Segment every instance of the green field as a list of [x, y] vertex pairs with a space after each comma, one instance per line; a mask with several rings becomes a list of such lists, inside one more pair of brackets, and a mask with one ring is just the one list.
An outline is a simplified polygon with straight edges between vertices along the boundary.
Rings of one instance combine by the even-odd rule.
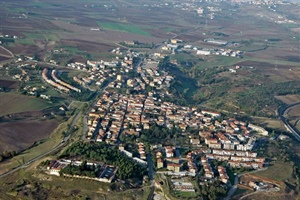
[[177, 196], [177, 195], [183, 198], [192, 198], [197, 196], [194, 192], [190, 192], [178, 191], [174, 191], [175, 195]]
[[14, 13], [24, 13], [28, 11], [24, 8], [8, 8], [8, 11]]
[[292, 177], [293, 172], [293, 168], [290, 162], [283, 162], [277, 161], [279, 162], [274, 163], [274, 165], [270, 166], [267, 170], [255, 173], [253, 175], [264, 177], [274, 180], [281, 181], [283, 181]]
[[41, 33], [25, 33], [23, 34], [27, 37], [24, 38], [16, 39], [16, 43], [19, 43], [25, 45], [33, 45], [35, 44], [35, 40], [41, 40], [54, 41], [58, 41], [59, 39], [57, 35], [53, 33], [44, 32], [46, 33], [39, 32]]
[[1, 115], [5, 115], [15, 113], [30, 111], [36, 111], [40, 110], [54, 106], [54, 105], [47, 101], [33, 97], [23, 95], [15, 93], [0, 93], [0, 111]]
[[97, 24], [103, 28], [103, 29], [108, 30], [118, 31], [131, 33], [136, 34], [147, 36], [151, 36], [152, 35], [148, 32], [144, 30], [139, 26], [130, 24], [120, 23], [111, 23], [101, 22], [97, 22]]

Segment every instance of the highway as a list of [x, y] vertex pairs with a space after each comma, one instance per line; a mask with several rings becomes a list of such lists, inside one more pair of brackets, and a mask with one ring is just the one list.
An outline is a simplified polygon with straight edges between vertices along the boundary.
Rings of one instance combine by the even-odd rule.
[[81, 112], [78, 112], [72, 121], [68, 130], [65, 137], [63, 139], [59, 144], [48, 151], [38, 156], [15, 168], [0, 175], [0, 178], [4, 177], [13, 173], [22, 168], [26, 168], [27, 167], [32, 163], [51, 153], [55, 151], [64, 145], [64, 144], [70, 137], [70, 133], [73, 127], [81, 114]]
[[300, 102], [298, 102], [287, 106], [283, 109], [278, 108], [277, 112], [281, 121], [283, 122], [286, 127], [293, 135], [300, 143], [300, 137], [296, 130], [290, 125], [288, 121], [285, 117], [287, 114], [288, 109], [289, 109], [295, 106], [300, 105]]

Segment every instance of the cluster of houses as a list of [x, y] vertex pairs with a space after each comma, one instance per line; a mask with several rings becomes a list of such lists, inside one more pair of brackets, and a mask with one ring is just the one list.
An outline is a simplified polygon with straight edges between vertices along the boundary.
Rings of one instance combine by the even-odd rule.
[[276, 192], [280, 191], [280, 188], [276, 185], [271, 183], [260, 181], [250, 181], [248, 185], [256, 191], [263, 191]]
[[[69, 93], [71, 89], [72, 90], [79, 93], [81, 92], [81, 90], [67, 83], [66, 83], [58, 78], [56, 73], [58, 72], [55, 70], [51, 70], [53, 71], [46, 69], [48, 68], [44, 68], [42, 73], [42, 77], [44, 80], [46, 82], [60, 90]], [[50, 75], [50, 79], [48, 76], [49, 71], [51, 71]]]
[[[17, 66], [18, 70], [19, 68], [21, 72], [20, 73], [16, 73], [11, 77], [14, 79], [26, 82], [30, 81], [31, 79], [30, 72], [29, 74], [28, 68], [35, 68], [36, 66], [37, 65], [32, 65], [25, 63], [26, 64], [21, 64]], [[9, 68], [7, 66], [6, 71], [7, 69], [7, 75], [8, 73]]]
[[[244, 53], [243, 51], [229, 49], [219, 48], [202, 48], [190, 45], [191, 44], [180, 44], [184, 42], [183, 41], [175, 39], [171, 40], [171, 42], [166, 44], [161, 47], [161, 51], [164, 52], [162, 51], [172, 52], [173, 55], [177, 52], [185, 51], [186, 52], [193, 52], [198, 55], [206, 55], [204, 56], [211, 55], [227, 56], [234, 57], [242, 57]], [[227, 41], [218, 40], [212, 39], [205, 39], [204, 41], [211, 44], [225, 46], [230, 44], [231, 46], [235, 44], [229, 42]]]
[[244, 52], [243, 51], [228, 49], [198, 49], [197, 47], [196, 54], [199, 55], [219, 55], [223, 56], [238, 57], [242, 57]]
[[124, 109], [126, 109], [126, 104], [123, 104], [123, 99], [117, 93], [113, 93], [105, 92], [102, 96], [102, 98], [98, 100], [94, 106], [91, 110], [88, 117], [88, 122], [89, 130], [87, 134], [87, 140], [95, 136], [97, 137], [96, 141], [106, 141], [107, 143], [116, 142], [123, 123], [123, 118], [125, 113]]
[[[158, 62], [157, 61], [149, 60], [141, 67], [137, 67], [137, 72], [140, 74], [141, 78], [143, 81], [144, 82], [140, 83], [141, 87], [144, 89], [146, 85], [148, 85], [157, 89], [166, 89], [170, 86], [170, 82], [174, 79], [174, 77], [170, 75], [165, 71], [158, 72], [158, 71], [157, 67], [150, 67], [148, 69], [147, 65], [155, 64], [157, 66]], [[137, 80], [137, 82], [142, 82], [138, 80]]]
[[[162, 102], [158, 97], [153, 97], [151, 91], [147, 96], [142, 94], [130, 95], [124, 95], [106, 91], [104, 95], [99, 99], [89, 114], [89, 119], [88, 123], [90, 127], [88, 138], [96, 135], [98, 141], [116, 142], [119, 134], [132, 135], [139, 137], [141, 130], [150, 128], [152, 123], [170, 128], [174, 126], [179, 127], [183, 133], [189, 128], [200, 129], [199, 136], [203, 138], [208, 148], [213, 149], [212, 153], [214, 157], [220, 158], [214, 155], [217, 150], [221, 150], [235, 152], [250, 152], [254, 149], [256, 142], [256, 137], [252, 134], [253, 130], [248, 127], [246, 123], [233, 119], [224, 120], [220, 122], [218, 121], [219, 113], [211, 112], [204, 110], [200, 111], [196, 108], [182, 107], [169, 102]], [[199, 139], [193, 139], [193, 144], [201, 143]], [[250, 162], [254, 160], [248, 159], [243, 159], [240, 161]], [[234, 156], [232, 161], [238, 161]]]
[[49, 100], [51, 100], [51, 96], [49, 95], [44, 94], [40, 94], [40, 93], [45, 91], [46, 89], [46, 87], [44, 86], [39, 87], [35, 86], [26, 86], [22, 89], [26, 92], [27, 95], [36, 96], [42, 99]]
[[67, 66], [74, 69], [85, 71], [87, 72], [87, 76], [78, 77], [74, 77], [73, 80], [79, 84], [83, 86], [91, 85], [102, 86], [107, 80], [115, 79], [109, 83], [108, 87], [113, 88], [121, 88], [122, 84], [126, 77], [125, 74], [133, 70], [133, 58], [139, 55], [137, 52], [127, 51], [124, 54], [124, 51], [114, 49], [113, 52], [118, 54], [122, 56], [122, 58], [117, 56], [114, 61], [102, 61], [104, 60], [96, 61], [92, 61], [88, 60], [86, 63], [82, 63], [78, 62], [70, 63]]

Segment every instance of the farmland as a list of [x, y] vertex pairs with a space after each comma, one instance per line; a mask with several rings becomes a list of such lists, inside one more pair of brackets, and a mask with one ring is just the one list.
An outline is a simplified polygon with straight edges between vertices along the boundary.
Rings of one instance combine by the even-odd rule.
[[139, 27], [139, 26], [127, 24], [115, 23], [110, 23], [98, 22], [98, 25], [105, 30], [111, 30], [125, 32], [136, 34], [147, 36], [150, 36], [150, 34]]
[[[265, 157], [269, 168], [255, 174], [262, 177], [286, 182], [287, 194], [291, 191], [297, 193], [296, 189], [289, 190], [288, 184], [296, 184], [296, 167], [299, 163], [293, 152], [299, 153], [300, 149], [292, 146], [300, 146], [289, 137], [285, 142], [276, 138], [281, 134], [287, 134], [285, 126], [276, 115], [277, 107], [300, 101], [299, 32], [300, 16], [296, 6], [288, 7], [284, 4], [279, 4], [274, 7], [267, 5], [206, 1], [186, 1], [120, 0], [116, 1], [102, 0], [81, 0], [67, 1], [55, 0], [15, 1], [3, 0], [0, 4], [0, 32], [1, 38], [0, 61], [4, 61], [0, 68], [0, 153], [7, 151], [16, 151], [20, 153], [12, 158], [2, 156], [3, 161], [0, 166], [0, 175], [40, 155], [57, 146], [54, 153], [49, 154], [45, 159], [57, 159], [57, 155], [73, 142], [84, 138], [87, 130], [97, 134], [98, 125], [102, 131], [102, 125], [98, 124], [95, 130], [86, 127], [86, 123], [94, 123], [103, 119], [86, 120], [85, 113], [91, 109], [92, 102], [82, 102], [89, 89], [95, 90], [95, 96], [101, 93], [98, 80], [105, 78], [103, 85], [108, 85], [117, 75], [122, 74], [120, 90], [125, 93], [132, 92], [124, 83], [132, 76], [138, 75], [135, 71], [125, 70], [127, 64], [135, 70], [139, 68], [129, 64], [132, 57], [142, 66], [147, 63], [158, 63], [156, 76], [169, 75], [173, 78], [167, 90], [161, 94], [157, 86], [164, 84], [167, 78], [162, 76], [160, 83], [154, 84], [158, 77], [148, 79], [156, 87], [143, 87], [142, 93], [160, 100], [177, 104], [220, 112], [223, 118], [238, 116], [267, 129], [273, 136], [258, 138], [257, 152]], [[0, 199], [59, 199], [149, 199], [148, 194], [152, 189], [146, 183], [134, 189], [118, 182], [106, 184], [72, 178], [66, 179], [45, 175], [43, 166], [36, 163], [0, 180]], [[64, 93], [43, 81], [40, 74], [45, 67], [49, 69], [59, 69], [58, 75], [62, 81], [74, 84], [73, 77], [82, 78], [85, 83], [75, 84], [82, 89], [80, 93]], [[202, 191], [190, 192], [171, 192], [170, 182], [161, 180], [164, 195], [173, 200], [172, 194], [184, 198], [198, 198]], [[300, 130], [299, 115], [299, 106], [288, 112], [290, 122]], [[99, 66], [81, 68], [66, 64], [77, 62], [84, 63], [88, 61], [103, 61]], [[198, 137], [198, 124], [202, 126], [203, 122], [195, 124], [197, 134], [193, 135], [192, 124], [188, 125], [185, 134]], [[113, 99], [111, 107], [106, 101], [105, 116], [110, 117], [108, 110], [117, 111], [112, 105], [117, 104]], [[181, 144], [187, 137], [168, 133], [168, 138], [178, 139]], [[136, 48], [127, 44], [149, 44], [149, 48]], [[113, 69], [103, 63], [117, 61]], [[209, 55], [202, 55], [201, 51], [209, 51]], [[43, 100], [41, 95], [51, 95]], [[265, 198], [277, 198], [271, 194]], [[115, 120], [108, 119], [110, 126]], [[226, 42], [210, 43], [214, 40]], [[69, 129], [71, 134], [64, 138]], [[241, 188], [237, 193], [245, 193]], [[141, 83], [147, 82], [143, 77]], [[123, 95], [117, 95], [120, 100]], [[166, 115], [164, 111], [158, 114]], [[71, 120], [76, 116], [76, 122]], [[234, 177], [231, 173], [231, 183]], [[280, 19], [287, 19], [279, 23]]]
[[[1, 123], [0, 126], [1, 141], [0, 148], [0, 152], [3, 152], [5, 150], [9, 151], [13, 151], [14, 150], [18, 152], [18, 151], [23, 150], [34, 144], [34, 142], [47, 138], [50, 134], [56, 127], [58, 124], [58, 122], [54, 120], [33, 120], [29, 121], [25, 121], [11, 122]], [[17, 141], [19, 142], [14, 142]]]
[[272, 179], [278, 181], [283, 181], [292, 178], [293, 169], [291, 164], [288, 162], [276, 162], [273, 166], [269, 167], [268, 170], [260, 172], [258, 172], [252, 175], [254, 175], [264, 177], [270, 179]]
[[0, 110], [1, 116], [10, 114], [28, 111], [36, 111], [48, 108], [53, 106], [54, 105], [50, 103], [44, 100], [43, 100], [33, 97], [26, 96], [14, 93], [0, 93]]

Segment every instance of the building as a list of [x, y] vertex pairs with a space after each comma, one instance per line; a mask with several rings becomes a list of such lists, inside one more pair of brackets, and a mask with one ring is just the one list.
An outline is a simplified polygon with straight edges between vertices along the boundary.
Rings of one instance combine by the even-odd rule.
[[163, 168], [163, 160], [160, 158], [158, 158], [157, 161], [157, 169]]
[[172, 163], [168, 163], [167, 165], [167, 169], [174, 172], [180, 172], [180, 164]]

